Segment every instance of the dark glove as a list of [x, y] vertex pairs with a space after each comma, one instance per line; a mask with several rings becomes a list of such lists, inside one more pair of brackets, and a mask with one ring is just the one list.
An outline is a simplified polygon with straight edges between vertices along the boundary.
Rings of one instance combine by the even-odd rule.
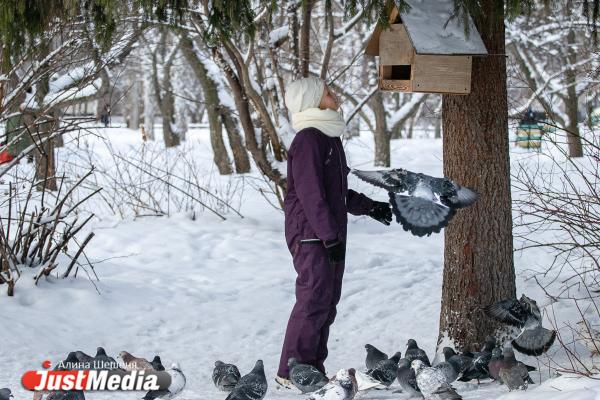
[[386, 225], [390, 225], [392, 218], [392, 212], [388, 203], [380, 202], [374, 202], [373, 208], [369, 211], [368, 215], [372, 218]]
[[325, 246], [330, 264], [338, 263], [344, 261], [345, 257], [345, 245], [343, 242], [337, 240], [324, 242], [324, 246]]

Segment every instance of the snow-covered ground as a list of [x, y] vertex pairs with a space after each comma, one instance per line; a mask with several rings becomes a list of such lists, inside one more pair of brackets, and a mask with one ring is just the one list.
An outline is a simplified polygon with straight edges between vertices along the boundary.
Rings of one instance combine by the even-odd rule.
[[[165, 364], [178, 361], [187, 377], [187, 386], [180, 399], [223, 399], [227, 396], [213, 387], [211, 376], [214, 361], [218, 359], [238, 365], [243, 373], [249, 371], [257, 359], [263, 359], [269, 384], [267, 399], [297, 399], [298, 395], [289, 391], [279, 390], [273, 382], [288, 316], [294, 301], [294, 270], [284, 241], [282, 213], [269, 205], [257, 191], [246, 188], [241, 203], [243, 219], [230, 212], [225, 221], [207, 212], [197, 214], [193, 220], [188, 212], [166, 217], [130, 219], [123, 220], [105, 215], [93, 221], [96, 234], [87, 251], [88, 258], [93, 262], [100, 281], [90, 280], [81, 270], [77, 279], [43, 279], [36, 288], [26, 275], [17, 284], [14, 298], [6, 298], [5, 289], [0, 285], [0, 387], [11, 387], [16, 399], [30, 398], [31, 394], [21, 388], [20, 378], [24, 371], [39, 368], [43, 360], [61, 361], [69, 351], [80, 350], [93, 354], [97, 346], [102, 346], [114, 357], [121, 349], [149, 359], [158, 353]], [[373, 344], [389, 353], [405, 349], [406, 339], [413, 338], [433, 356], [437, 338], [443, 263], [443, 234], [422, 238], [412, 237], [397, 224], [387, 227], [367, 218], [350, 217], [347, 259], [343, 295], [330, 339], [330, 356], [326, 365], [330, 372], [349, 367], [363, 368], [365, 343]], [[523, 393], [508, 393], [505, 387], [490, 383], [456, 385], [465, 399], [591, 400], [600, 398], [600, 382], [563, 376]], [[392, 165], [437, 175], [443, 170], [441, 140], [417, 138], [392, 141]], [[525, 281], [525, 270], [546, 263], [549, 256], [539, 250], [515, 254], [519, 292], [540, 295], [534, 283]], [[372, 168], [372, 138], [364, 133], [346, 143], [349, 165], [358, 168]], [[114, 127], [103, 132], [117, 147], [140, 146], [140, 133]], [[195, 129], [187, 138], [197, 151], [198, 159], [210, 164], [211, 157], [208, 134], [205, 129]], [[350, 185], [379, 200], [388, 200], [385, 193], [350, 177]], [[89, 399], [141, 398], [142, 392], [128, 393], [88, 393]], [[389, 390], [359, 394], [364, 399], [390, 399], [404, 396]], [[535, 373], [532, 378], [537, 382], [548, 375]], [[244, 177], [222, 177], [224, 182]], [[100, 140], [89, 135], [86, 140]], [[72, 141], [66, 148], [74, 150]]]

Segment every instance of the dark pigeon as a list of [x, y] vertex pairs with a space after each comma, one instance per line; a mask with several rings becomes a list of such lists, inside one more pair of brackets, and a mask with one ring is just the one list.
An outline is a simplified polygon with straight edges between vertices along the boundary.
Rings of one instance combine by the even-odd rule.
[[382, 352], [370, 344], [366, 344], [365, 347], [367, 353], [365, 363], [367, 370], [372, 369], [381, 361], [388, 359], [388, 355]]
[[463, 372], [462, 377], [458, 380], [466, 382], [475, 379], [479, 382], [481, 380], [490, 378], [488, 366], [492, 356], [492, 351], [496, 344], [496, 340], [493, 336], [487, 337], [481, 352], [477, 352], [473, 354], [473, 359], [470, 368]]
[[75, 351], [75, 356], [80, 363], [83, 363], [91, 368], [93, 366], [94, 358], [95, 357], [90, 356], [82, 351]]
[[402, 224], [404, 230], [409, 231], [414, 235], [419, 236], [431, 235], [431, 233], [439, 233], [448, 223], [455, 214], [457, 209], [469, 206], [478, 199], [478, 195], [472, 190], [461, 186], [447, 178], [437, 178], [420, 173], [416, 173], [402, 169], [394, 169], [392, 170], [368, 171], [353, 170], [352, 172], [363, 180], [388, 191], [392, 208], [398, 223]]
[[523, 294], [520, 300], [512, 299], [503, 300], [486, 307], [485, 310], [486, 314], [492, 318], [505, 324], [502, 330], [505, 335], [501, 337], [506, 341], [510, 340], [513, 348], [524, 354], [529, 355], [538, 356], [546, 352], [552, 345], [556, 337], [556, 331], [547, 329], [542, 327], [542, 316], [536, 302]]
[[108, 355], [103, 347], [98, 347], [96, 354], [94, 358], [94, 365], [95, 369], [102, 370], [112, 370], [118, 368], [118, 364], [116, 360]]
[[76, 352], [70, 352], [65, 360], [58, 364], [54, 367], [54, 370], [64, 371], [65, 370], [75, 370], [84, 369], [79, 367], [80, 366], [79, 361], [75, 353]]
[[46, 400], [85, 400], [85, 397], [83, 391], [52, 391], [46, 396]]
[[389, 387], [393, 383], [396, 378], [397, 374], [398, 364], [401, 357], [401, 353], [397, 352], [394, 356], [386, 360], [380, 361], [374, 368], [367, 371], [367, 375], [380, 382], [385, 386]]
[[8, 388], [1, 388], [0, 391], [0, 400], [10, 400], [10, 398], [15, 397], [11, 394], [11, 390]]
[[417, 342], [413, 339], [409, 339], [407, 343], [407, 349], [405, 353], [405, 357], [408, 361], [412, 363], [412, 361], [417, 360], [421, 360], [428, 367], [432, 366], [425, 351], [419, 348]]
[[159, 371], [165, 371], [165, 369], [162, 363], [160, 356], [156, 355], [155, 356], [151, 362], [150, 360], [150, 363], [154, 369], [154, 370]]
[[468, 370], [471, 366], [473, 361], [473, 357], [465, 354], [457, 354], [452, 348], [448, 347], [443, 347], [443, 353], [446, 361], [454, 365], [461, 375], [464, 371]]
[[231, 392], [240, 380], [241, 375], [236, 365], [224, 363], [221, 361], [216, 361], [212, 376], [213, 382], [217, 388], [223, 391]]
[[410, 363], [407, 359], [403, 358], [399, 360], [399, 363], [397, 373], [397, 378], [403, 392], [408, 394], [412, 397], [421, 397], [421, 392], [417, 385], [415, 371], [411, 367]]
[[513, 350], [509, 348], [505, 348], [503, 351], [503, 364], [500, 368], [499, 375], [504, 384], [508, 387], [509, 391], [516, 390], [526, 390], [531, 379], [529, 376], [527, 368], [523, 363], [517, 362]]
[[268, 386], [264, 372], [264, 368], [262, 360], [258, 360], [253, 369], [249, 374], [243, 376], [233, 390], [225, 400], [262, 400], [266, 394]]
[[300, 364], [296, 358], [289, 358], [288, 365], [290, 369], [290, 379], [295, 386], [303, 393], [308, 393], [313, 392], [321, 388], [327, 384], [329, 380], [325, 375], [314, 366], [305, 364]]
[[447, 383], [450, 384], [456, 380], [457, 380], [460, 375], [460, 373], [455, 365], [454, 365], [449, 362], [443, 361], [434, 366], [434, 368], [441, 370], [444, 374], [446, 378]]

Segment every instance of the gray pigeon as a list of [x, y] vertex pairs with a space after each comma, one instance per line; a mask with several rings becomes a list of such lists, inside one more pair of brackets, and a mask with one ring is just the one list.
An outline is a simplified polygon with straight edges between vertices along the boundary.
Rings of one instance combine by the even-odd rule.
[[11, 390], [8, 388], [1, 388], [0, 391], [0, 400], [8, 400], [12, 397], [15, 397], [11, 394]]
[[212, 376], [213, 382], [217, 388], [223, 391], [231, 392], [240, 380], [241, 375], [236, 365], [223, 363], [222, 361], [216, 361]]
[[477, 200], [478, 196], [473, 190], [463, 187], [447, 178], [437, 178], [420, 173], [416, 173], [402, 169], [394, 169], [392, 170], [368, 171], [353, 170], [352, 172], [361, 179], [375, 186], [383, 188], [389, 192], [390, 202], [398, 223], [402, 224], [404, 230], [409, 231], [414, 235], [419, 236], [431, 235], [431, 233], [439, 233], [448, 223], [454, 215], [457, 209], [469, 206]]
[[156, 355], [155, 356], [152, 361], [150, 361], [151, 364], [155, 371], [165, 371], [165, 369], [162, 363], [160, 356]]
[[85, 400], [85, 397], [83, 391], [53, 391], [47, 394], [46, 400]]
[[457, 369], [454, 365], [449, 362], [445, 361], [443, 361], [434, 366], [434, 368], [441, 370], [444, 374], [446, 378], [447, 383], [450, 384], [456, 380], [457, 380], [460, 375], [459, 371]]
[[314, 366], [305, 364], [300, 364], [296, 358], [290, 358], [288, 362], [288, 366], [290, 370], [290, 379], [295, 386], [303, 393], [308, 393], [313, 392], [321, 388], [327, 384], [329, 380], [325, 375]]
[[171, 379], [171, 383], [167, 389], [152, 391], [147, 392], [145, 396], [141, 399], [146, 400], [163, 399], [168, 400], [173, 399], [181, 393], [185, 387], [186, 383], [186, 378], [181, 369], [178, 363], [173, 363], [170, 369], [165, 371], [170, 375]]
[[554, 341], [556, 336], [556, 331], [547, 329], [542, 327], [542, 316], [536, 302], [523, 294], [520, 300], [510, 299], [500, 301], [486, 307], [485, 310], [488, 316], [505, 324], [499, 331], [502, 342], [511, 341], [513, 347], [518, 351], [527, 355], [532, 355], [537, 356], [543, 354], [550, 348]]
[[407, 349], [405, 353], [405, 357], [410, 363], [414, 360], [421, 360], [428, 367], [432, 366], [425, 351], [419, 348], [417, 342], [413, 339], [409, 339], [407, 343]]
[[513, 350], [509, 348], [505, 348], [503, 351], [503, 364], [500, 368], [499, 375], [501, 379], [510, 391], [515, 390], [526, 390], [530, 379], [527, 368], [524, 364], [516, 361]]
[[311, 394], [308, 400], [353, 400], [358, 390], [358, 384], [355, 375], [356, 371], [352, 368], [347, 370], [343, 369], [337, 372], [336, 376], [332, 380], [319, 390]]
[[417, 384], [423, 395], [425, 400], [462, 400], [462, 397], [447, 383], [445, 374], [440, 370], [436, 368], [426, 366], [422, 361], [417, 359], [417, 360], [412, 361], [411, 366], [415, 372]]
[[456, 368], [458, 372], [462, 374], [464, 371], [468, 370], [471, 366], [473, 361], [473, 357], [470, 357], [464, 354], [457, 354], [452, 348], [448, 347], [444, 347], [443, 352], [445, 359], [445, 361], [451, 364]]
[[102, 347], [98, 347], [96, 354], [94, 358], [94, 368], [100, 370], [111, 370], [119, 368], [117, 361], [113, 358], [107, 355], [106, 350]]
[[388, 355], [382, 352], [370, 344], [366, 344], [365, 347], [367, 353], [365, 363], [367, 370], [372, 369], [381, 361], [388, 359]]
[[399, 363], [397, 373], [397, 378], [403, 392], [408, 394], [412, 397], [422, 397], [420, 390], [417, 385], [415, 371], [411, 367], [410, 363], [407, 359], [403, 358], [399, 360]]
[[397, 376], [398, 363], [401, 357], [401, 353], [397, 352], [395, 355], [388, 359], [380, 361], [374, 368], [367, 371], [367, 375], [382, 383], [385, 386], [389, 387], [393, 383]]
[[[499, 373], [501, 368], [505, 366], [505, 363], [502, 349], [495, 347], [492, 352], [492, 356], [488, 366], [489, 373], [491, 378], [502, 383], [503, 383]], [[517, 363], [524, 365], [528, 372], [535, 371], [536, 368], [523, 363], [517, 360]], [[534, 383], [530, 376], [528, 374], [525, 379], [531, 384]]]
[[268, 386], [264, 371], [263, 361], [258, 359], [253, 369], [249, 374], [243, 376], [233, 390], [225, 400], [260, 400], [264, 398], [266, 394]]

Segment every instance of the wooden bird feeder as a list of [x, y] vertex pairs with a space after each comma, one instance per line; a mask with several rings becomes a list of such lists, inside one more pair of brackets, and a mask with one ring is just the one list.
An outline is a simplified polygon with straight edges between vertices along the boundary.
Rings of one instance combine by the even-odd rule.
[[[485, 46], [469, 15], [466, 20], [460, 16], [452, 18], [454, 10], [454, 0], [404, 0], [410, 7], [400, 14], [395, 3], [390, 6], [389, 27], [385, 28], [378, 26], [373, 33], [365, 50], [366, 55], [379, 56], [379, 89], [387, 91], [453, 94], [468, 94], [471, 90], [471, 79], [472, 57], [488, 55]], [[465, 23], [469, 23], [467, 35], [465, 28]]]

